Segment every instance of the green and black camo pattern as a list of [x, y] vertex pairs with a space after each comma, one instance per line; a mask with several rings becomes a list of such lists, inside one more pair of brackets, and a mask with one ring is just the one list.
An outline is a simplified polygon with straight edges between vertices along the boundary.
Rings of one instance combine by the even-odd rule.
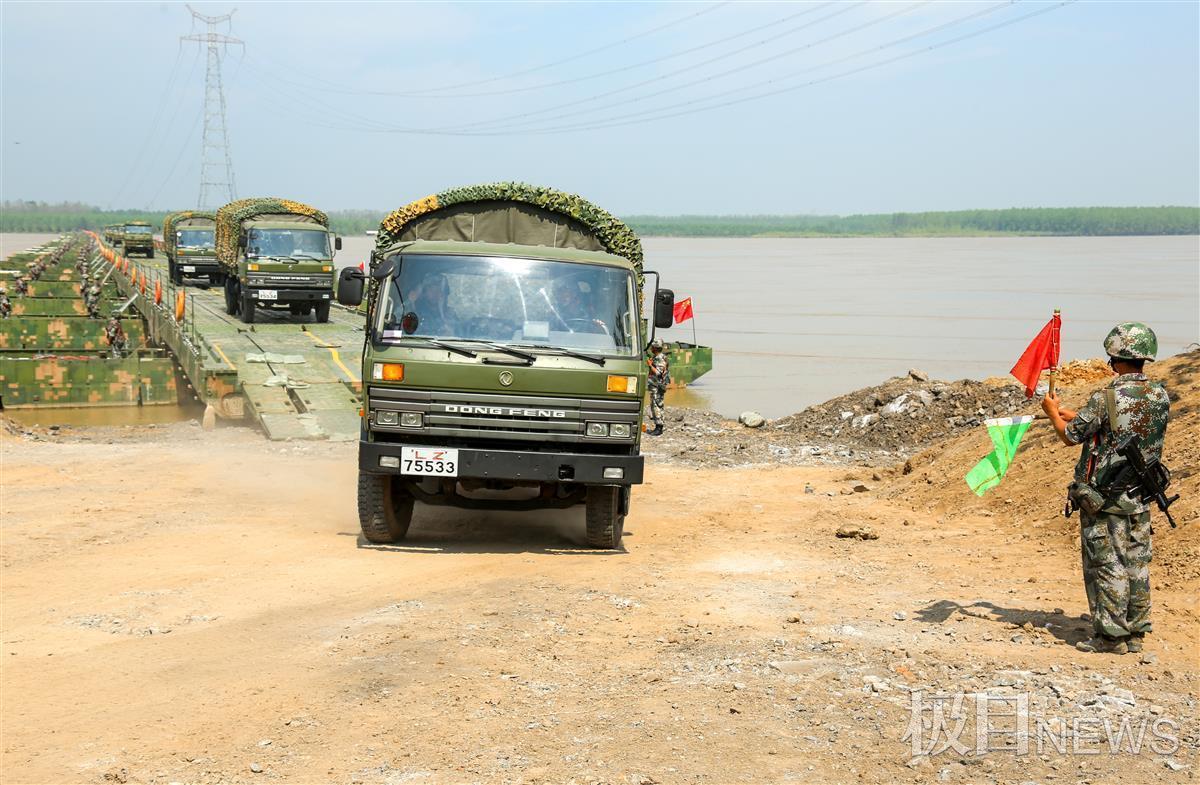
[[291, 214], [308, 216], [328, 228], [328, 219], [325, 213], [311, 206], [292, 200], [276, 198], [248, 198], [229, 203], [218, 209], [215, 217], [216, 223], [215, 238], [217, 259], [225, 268], [236, 269], [238, 254], [238, 241], [242, 222], [260, 215], [279, 214]]
[[439, 209], [470, 202], [505, 201], [524, 203], [572, 218], [585, 226], [609, 253], [628, 259], [636, 268], [640, 284], [643, 260], [643, 251], [640, 239], [625, 223], [596, 205], [579, 196], [549, 188], [516, 182], [500, 182], [449, 189], [412, 202], [392, 212], [381, 221], [376, 247], [376, 251], [382, 251], [394, 243], [408, 223], [419, 217]]

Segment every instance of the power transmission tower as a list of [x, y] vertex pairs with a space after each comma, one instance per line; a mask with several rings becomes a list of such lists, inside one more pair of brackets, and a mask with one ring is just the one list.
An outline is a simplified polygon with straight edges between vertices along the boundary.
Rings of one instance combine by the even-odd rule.
[[[231, 32], [231, 19], [236, 10], [221, 16], [209, 16], [198, 13], [188, 4], [187, 8], [193, 17], [192, 28], [194, 32], [197, 20], [207, 25], [207, 32], [181, 36], [181, 42], [196, 42], [207, 46], [207, 64], [205, 88], [199, 198], [197, 204], [198, 209], [209, 209], [235, 199], [236, 188], [226, 124], [226, 105], [221, 76], [221, 58], [230, 45], [244, 47], [244, 41], [228, 34], [217, 32], [217, 26], [224, 23], [228, 32]], [[213, 202], [215, 196], [224, 201]]]

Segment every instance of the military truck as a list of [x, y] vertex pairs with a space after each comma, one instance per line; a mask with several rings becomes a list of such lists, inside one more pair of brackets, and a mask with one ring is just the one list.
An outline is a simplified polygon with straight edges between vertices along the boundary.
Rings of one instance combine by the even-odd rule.
[[111, 224], [105, 226], [103, 230], [103, 237], [105, 242], [111, 246], [115, 246], [121, 242], [122, 238], [122, 228], [120, 224]]
[[674, 293], [657, 287], [657, 273], [643, 273], [641, 241], [623, 222], [578, 196], [524, 184], [500, 183], [444, 191], [397, 209], [382, 221], [368, 271], [348, 267], [339, 273], [338, 301], [356, 307], [366, 298], [363, 411], [358, 467], [358, 511], [363, 537], [378, 544], [405, 538], [416, 503], [513, 510], [585, 506], [586, 542], [595, 548], [618, 548], [633, 485], [643, 481], [640, 445], [647, 367], [643, 356], [654, 331], [643, 315], [644, 276], [654, 276], [652, 326], [671, 325]]
[[195, 278], [206, 277], [214, 285], [221, 283], [224, 278], [216, 258], [215, 243], [215, 214], [210, 212], [184, 211], [166, 215], [163, 226], [164, 251], [167, 257], [170, 279], [177, 285], [182, 285], [184, 277]]
[[154, 236], [151, 224], [141, 221], [131, 221], [124, 224], [121, 231], [122, 255], [129, 257], [135, 252], [144, 254], [148, 258], [155, 258]]
[[327, 322], [333, 296], [333, 255], [341, 246], [341, 239], [329, 233], [327, 216], [320, 210], [295, 201], [273, 198], [255, 198], [234, 201], [218, 209], [216, 216], [216, 255], [223, 274], [226, 312], [238, 315], [244, 323], [254, 323], [256, 308], [287, 308], [292, 315], [307, 316], [315, 311], [316, 322]]

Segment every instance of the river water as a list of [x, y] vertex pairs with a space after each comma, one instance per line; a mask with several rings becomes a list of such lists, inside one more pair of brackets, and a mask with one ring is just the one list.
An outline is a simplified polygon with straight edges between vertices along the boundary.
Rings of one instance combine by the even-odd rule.
[[[1102, 339], [1116, 321], [1144, 320], [1157, 331], [1163, 356], [1176, 353], [1200, 340], [1200, 237], [1033, 238], [645, 239], [646, 267], [661, 272], [663, 285], [694, 299], [695, 321], [661, 332], [665, 338], [691, 341], [693, 325], [698, 343], [714, 346], [716, 369], [688, 390], [672, 394], [676, 403], [707, 407], [730, 416], [750, 408], [774, 418], [917, 367], [945, 380], [1004, 375], [1057, 307], [1063, 310], [1063, 359], [1100, 356]], [[337, 260], [340, 267], [365, 261], [374, 239], [348, 236]], [[35, 244], [35, 235], [0, 236], [3, 254]]]

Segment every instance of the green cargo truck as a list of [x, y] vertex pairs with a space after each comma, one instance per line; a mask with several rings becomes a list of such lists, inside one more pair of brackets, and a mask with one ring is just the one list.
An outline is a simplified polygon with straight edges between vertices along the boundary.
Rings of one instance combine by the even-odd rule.
[[333, 254], [341, 245], [341, 238], [330, 234], [326, 214], [306, 204], [284, 199], [258, 198], [238, 200], [222, 207], [216, 213], [216, 251], [224, 281], [226, 311], [240, 316], [243, 322], [254, 323], [256, 308], [286, 308], [294, 315], [306, 316], [315, 312], [317, 322], [327, 322], [333, 295]]
[[129, 257], [135, 252], [143, 254], [148, 258], [154, 258], [155, 252], [153, 229], [148, 223], [140, 221], [130, 221], [123, 225], [121, 231], [122, 255]]
[[103, 233], [104, 242], [114, 247], [122, 241], [122, 228], [120, 224], [112, 224], [104, 226]]
[[184, 278], [208, 278], [212, 284], [219, 284], [222, 280], [221, 268], [216, 259], [215, 242], [215, 214], [210, 212], [184, 211], [166, 215], [163, 226], [164, 251], [167, 257], [170, 279], [177, 285], [182, 285]]
[[641, 427], [647, 372], [644, 353], [653, 331], [643, 314], [643, 276], [652, 276], [653, 325], [670, 326], [674, 293], [657, 288], [657, 273], [643, 273], [641, 241], [623, 222], [578, 196], [521, 184], [503, 183], [450, 190], [416, 201], [390, 214], [382, 222], [368, 272], [348, 267], [339, 274], [338, 301], [354, 307], [367, 300], [363, 372], [364, 415], [359, 449], [358, 510], [363, 537], [374, 543], [396, 542], [406, 536], [416, 501], [470, 508], [522, 510], [585, 505], [586, 541], [593, 547], [616, 548], [620, 543], [632, 485], [642, 482]]

